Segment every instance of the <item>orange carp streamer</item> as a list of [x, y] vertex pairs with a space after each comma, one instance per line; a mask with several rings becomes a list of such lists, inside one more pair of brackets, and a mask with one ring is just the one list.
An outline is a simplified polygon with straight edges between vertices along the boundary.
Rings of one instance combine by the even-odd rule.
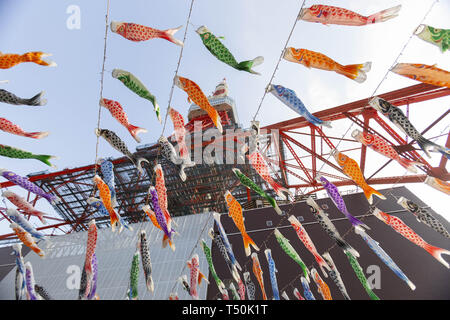
[[184, 78], [180, 76], [176, 76], [174, 80], [176, 85], [183, 90], [188, 94], [188, 102], [193, 102], [202, 109], [207, 112], [207, 113], [220, 133], [224, 132], [223, 131], [220, 117], [217, 111], [210, 103], [208, 99], [197, 84], [191, 80]]
[[335, 149], [333, 149], [331, 153], [334, 157], [336, 161], [343, 170], [344, 174], [345, 174], [350, 178], [360, 187], [361, 187], [369, 203], [369, 204], [373, 204], [373, 200], [372, 196], [375, 195], [384, 200], [387, 198], [379, 192], [373, 188], [369, 186], [365, 180], [360, 168], [356, 161]]
[[357, 82], [360, 83], [364, 82], [367, 78], [366, 73], [370, 71], [371, 67], [371, 62], [367, 62], [363, 64], [342, 65], [325, 55], [321, 53], [304, 49], [296, 49], [292, 47], [288, 47], [285, 51], [283, 57], [285, 60], [301, 64], [309, 68], [314, 68], [329, 71], [333, 71]]
[[21, 55], [17, 54], [4, 54], [0, 52], [0, 69], [8, 69], [13, 67], [21, 63], [26, 62], [32, 62], [43, 66], [47, 66], [54, 67], [58, 65], [52, 61], [45, 61], [40, 58], [51, 56], [51, 54], [40, 52], [29, 52]]
[[393, 72], [405, 77], [425, 83], [430, 84], [437, 86], [445, 87], [450, 88], [450, 72], [436, 67], [436, 65], [415, 64], [409, 63], [398, 63], [390, 70]]

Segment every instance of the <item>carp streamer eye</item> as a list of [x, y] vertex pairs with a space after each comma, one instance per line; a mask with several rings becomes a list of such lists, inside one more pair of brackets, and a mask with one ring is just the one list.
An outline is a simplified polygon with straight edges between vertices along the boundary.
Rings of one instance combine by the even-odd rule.
[[412, 210], [412, 211], [416, 211], [418, 210], [418, 206], [413, 203], [409, 201], [408, 203], [407, 201], [407, 204], [408, 208]]

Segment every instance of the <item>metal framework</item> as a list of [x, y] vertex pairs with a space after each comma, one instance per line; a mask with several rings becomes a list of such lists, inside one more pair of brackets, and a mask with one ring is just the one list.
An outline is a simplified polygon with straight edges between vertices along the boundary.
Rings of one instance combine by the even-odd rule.
[[[208, 211], [226, 212], [226, 206], [223, 197], [226, 190], [230, 190], [233, 194], [246, 208], [250, 208], [263, 205], [264, 201], [258, 194], [243, 187], [238, 187], [239, 183], [231, 169], [237, 167], [259, 185], [267, 189], [264, 180], [253, 170], [248, 163], [236, 164], [237, 149], [241, 142], [236, 136], [224, 135], [222, 140], [227, 143], [223, 148], [229, 151], [230, 145], [235, 164], [226, 164], [226, 158], [230, 153], [214, 154], [214, 163], [210, 165], [203, 162], [185, 170], [188, 179], [184, 182], [180, 179], [177, 167], [158, 154], [158, 144], [153, 144], [136, 147], [136, 154], [148, 160], [151, 165], [143, 164], [144, 172], [141, 176], [135, 167], [127, 157], [108, 159], [114, 164], [114, 173], [118, 206], [115, 210], [129, 223], [137, 223], [149, 219], [141, 209], [142, 204], [148, 203], [148, 187], [155, 184], [153, 169], [157, 162], [161, 165], [164, 172], [170, 215], [177, 216], [200, 213]], [[62, 218], [45, 217], [46, 219], [53, 220], [54, 224], [39, 227], [36, 229], [53, 236], [57, 230], [61, 233], [76, 232], [89, 229], [87, 225], [92, 218], [96, 219], [97, 228], [105, 228], [110, 226], [109, 216], [103, 216], [87, 203], [88, 198], [97, 194], [93, 182], [94, 171], [101, 176], [101, 169], [94, 164], [85, 166], [52, 173], [44, 172], [29, 175], [28, 179], [44, 190], [58, 196], [62, 201], [52, 206]], [[195, 110], [196, 116], [186, 126], [191, 138], [195, 142], [194, 126], [200, 127], [202, 133], [214, 125], [209, 118]], [[226, 103], [232, 99], [228, 99], [223, 103], [219, 104], [218, 108], [225, 109], [220, 114], [224, 130], [231, 129], [241, 129], [235, 122], [234, 110]], [[200, 147], [191, 142], [191, 150], [199, 147], [203, 151], [212, 141], [201, 141]], [[0, 235], [0, 241], [7, 242], [17, 237], [12, 233]], [[27, 199], [34, 205], [38, 201], [46, 201], [28, 192]], [[0, 213], [5, 221], [9, 221], [4, 208], [0, 208]], [[8, 181], [0, 184], [0, 189], [15, 185]], [[268, 194], [275, 196], [273, 191], [267, 190]]]
[[[226, 206], [223, 200], [224, 191], [229, 189], [245, 209], [266, 204], [260, 196], [241, 186], [231, 170], [232, 167], [237, 167], [271, 195], [275, 196], [273, 192], [252, 168], [248, 163], [235, 165], [219, 164], [199, 164], [186, 170], [188, 178], [184, 183], [179, 179], [177, 168], [161, 157], [157, 158], [158, 144], [139, 146], [136, 152], [150, 161], [151, 165], [145, 167], [145, 172], [141, 177], [131, 162], [125, 157], [113, 159], [118, 204], [117, 211], [130, 223], [142, 221], [144, 215], [139, 207], [146, 202], [148, 188], [153, 182], [153, 165], [158, 161], [163, 167], [167, 189], [169, 210], [172, 216], [200, 213], [206, 210], [211, 211], [226, 212]], [[292, 119], [264, 127], [260, 131], [267, 130], [267, 139], [262, 139], [261, 150], [276, 180], [288, 188], [295, 189], [295, 195], [315, 193], [323, 188], [313, 179], [319, 173], [331, 179], [336, 186], [353, 185], [353, 182], [346, 177], [338, 165], [328, 159], [330, 150], [335, 148], [335, 141], [355, 142], [350, 139], [328, 136], [320, 128], [310, 124], [302, 117]], [[94, 187], [92, 181], [95, 165], [91, 165], [50, 173], [46, 172], [30, 175], [29, 179], [47, 191], [57, 195], [62, 201], [54, 206], [62, 219], [48, 217], [56, 223], [36, 228], [40, 230], [48, 230], [52, 236], [57, 230], [66, 233], [87, 230], [87, 222], [94, 217], [99, 228], [109, 227], [109, 217], [100, 216], [95, 210], [87, 204], [86, 199], [93, 194]], [[352, 122], [366, 132], [374, 133], [386, 139], [406, 158], [424, 163], [423, 173], [412, 175], [378, 177], [379, 173], [391, 162], [388, 161], [377, 169], [371, 176], [366, 178], [369, 184], [385, 184], [422, 182], [428, 174], [448, 182], [450, 176], [445, 167], [447, 160], [444, 156], [437, 167], [432, 167], [416, 150], [413, 145], [414, 141], [407, 142], [368, 105], [368, 99], [363, 99], [314, 113], [314, 115], [326, 121], [334, 121], [346, 119], [345, 129]], [[379, 95], [397, 106], [408, 105], [450, 95], [450, 89], [424, 84], [419, 84]], [[221, 102], [219, 111], [224, 129], [230, 128], [237, 129], [236, 115]], [[234, 154], [242, 145], [242, 136], [249, 136], [251, 131], [244, 131], [241, 136], [224, 134], [221, 140], [232, 142]], [[203, 114], [199, 114], [185, 126], [190, 133], [194, 131], [194, 120], [201, 121], [203, 131], [213, 126], [211, 120]], [[363, 173], [367, 165], [366, 148], [356, 143], [354, 148], [339, 151], [360, 150], [359, 162]], [[448, 110], [422, 131], [425, 133], [448, 115]], [[0, 235], [0, 241], [10, 240], [16, 238], [13, 233]], [[40, 198], [28, 193], [28, 200], [35, 204]], [[13, 186], [8, 180], [0, 184], [0, 189]], [[201, 141], [201, 148], [207, 147], [212, 141]], [[7, 220], [4, 209], [0, 207], [0, 214]], [[450, 147], [450, 137], [448, 133], [446, 147]], [[318, 169], [319, 161], [323, 164], [324, 170]], [[377, 123], [376, 129], [371, 123]], [[191, 148], [198, 147], [191, 143]]]
[[[279, 159], [275, 162], [280, 168], [284, 175], [290, 174], [300, 179], [303, 183], [287, 183], [286, 187], [298, 189], [311, 188], [308, 194], [324, 189], [313, 178], [319, 173], [317, 169], [319, 160], [326, 165], [326, 169], [332, 168], [334, 171], [321, 171], [320, 174], [334, 178], [333, 184], [340, 186], [355, 184], [343, 174], [341, 169], [333, 160], [329, 160], [329, 152], [337, 146], [332, 141], [341, 140], [351, 142], [355, 140], [328, 136], [321, 129], [311, 124], [302, 117], [292, 119], [261, 128], [270, 132], [276, 130], [280, 137], [280, 142], [290, 151], [286, 156], [286, 160]], [[379, 173], [393, 160], [387, 161], [365, 180], [370, 184], [422, 183], [428, 174], [444, 181], [448, 181], [450, 176], [445, 167], [448, 158], [442, 156], [438, 166], [434, 167], [418, 153], [413, 145], [415, 141], [408, 142], [401, 136], [386, 122], [380, 117], [377, 111], [368, 105], [369, 98], [366, 98], [329, 109], [314, 113], [314, 115], [325, 121], [334, 122], [343, 119], [350, 120], [365, 132], [374, 133], [390, 142], [397, 151], [404, 157], [411, 160], [420, 162], [425, 165], [419, 169], [424, 173], [414, 175], [378, 177]], [[397, 106], [407, 105], [408, 107], [412, 104], [450, 95], [450, 89], [426, 84], [419, 84], [382, 94], [378, 96]], [[360, 150], [360, 157], [356, 158], [364, 174], [367, 162], [366, 147], [356, 142], [355, 147], [344, 151], [355, 151]], [[422, 134], [426, 133], [448, 115], [450, 110], [447, 110], [425, 129]], [[310, 143], [300, 142], [298, 136], [310, 136]], [[450, 133], [447, 133], [446, 147], [450, 147]], [[306, 168], [305, 161], [309, 157], [311, 168]], [[302, 157], [298, 154], [294, 147], [303, 152]], [[343, 128], [350, 126], [347, 121]], [[372, 125], [376, 123], [381, 130]]]

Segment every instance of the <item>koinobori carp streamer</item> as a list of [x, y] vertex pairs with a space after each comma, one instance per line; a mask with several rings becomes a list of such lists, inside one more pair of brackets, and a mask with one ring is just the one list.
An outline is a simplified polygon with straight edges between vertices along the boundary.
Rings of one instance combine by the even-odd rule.
[[400, 5], [386, 9], [368, 16], [364, 16], [362, 15], [344, 8], [319, 4], [313, 5], [309, 8], [302, 9], [297, 19], [310, 22], [321, 23], [325, 25], [330, 24], [352, 26], [362, 26], [386, 21], [397, 17], [402, 5]]
[[380, 298], [373, 292], [367, 279], [362, 268], [358, 262], [357, 259], [350, 251], [344, 250], [344, 252], [346, 255], [353, 270], [354, 270], [355, 274], [368, 294], [372, 300], [380, 300]]
[[431, 176], [427, 176], [427, 177], [424, 182], [426, 184], [448, 195], [450, 195], [450, 183], [447, 182]]
[[311, 271], [311, 275], [313, 279], [317, 286], [318, 290], [318, 291], [322, 296], [324, 300], [333, 300], [331, 294], [330, 290], [327, 284], [322, 279], [319, 274], [315, 268], [312, 268]]
[[269, 269], [269, 272], [272, 289], [273, 295], [273, 299], [276, 300], [280, 300], [280, 296], [278, 286], [276, 275], [278, 271], [275, 266], [275, 262], [272, 256], [271, 249], [266, 249], [264, 252], [266, 257]]
[[51, 167], [55, 168], [56, 166], [52, 164], [51, 164], [49, 160], [52, 159], [56, 158], [55, 156], [40, 154], [34, 154], [34, 153], [6, 145], [0, 144], [0, 155], [3, 156], [11, 158], [22, 159], [34, 159], [38, 160]]
[[112, 21], [110, 24], [111, 31], [116, 33], [120, 35], [129, 40], [137, 42], [151, 40], [149, 39], [159, 38], [167, 40], [176, 44], [176, 45], [183, 46], [183, 42], [177, 39], [173, 36], [182, 26], [175, 28], [164, 30], [160, 30], [146, 26], [134, 23], [120, 22], [116, 21]]
[[15, 256], [16, 271], [15, 288], [16, 300], [21, 300], [24, 295], [26, 292], [26, 286], [25, 277], [26, 279], [24, 260], [21, 252], [22, 248], [22, 245], [18, 243], [11, 245], [13, 252], [12, 254]]
[[112, 204], [113, 207], [117, 207], [118, 203], [117, 204], [117, 199], [115, 187], [114, 168], [114, 166], [112, 162], [108, 160], [101, 158], [99, 158], [97, 162], [100, 166], [103, 181], [107, 184], [111, 194], [111, 198]]
[[243, 275], [246, 289], [249, 300], [255, 300], [255, 295], [256, 289], [255, 284], [251, 281], [250, 274], [249, 272], [244, 272]]
[[[108, 211], [102, 201], [103, 200], [98, 199], [94, 197], [91, 197], [86, 200], [89, 205], [97, 209], [100, 214], [104, 216], [110, 216], [109, 212]], [[116, 210], [116, 213], [120, 223], [119, 222], [120, 227], [119, 231], [121, 231], [123, 226], [124, 227], [132, 232], [134, 230], [133, 229], [120, 215]]]
[[446, 156], [448, 160], [450, 157], [450, 149], [440, 146], [429, 140], [423, 137], [419, 132], [400, 109], [389, 102], [383, 99], [378, 97], [374, 97], [369, 101], [369, 105], [375, 109], [380, 112], [385, 116], [393, 123], [403, 132], [418, 143], [419, 147], [423, 150], [428, 157], [431, 157], [429, 152], [438, 152]]
[[11, 221], [12, 221], [18, 225], [36, 239], [42, 240], [46, 240], [46, 239], [45, 235], [40, 232], [37, 231], [35, 227], [31, 225], [31, 224], [24, 216], [20, 214], [18, 210], [11, 208], [6, 209], [6, 213]]
[[321, 175], [316, 176], [316, 180], [322, 184], [328, 195], [335, 205], [347, 218], [355, 228], [362, 228], [371, 229], [367, 225], [349, 213], [344, 200], [339, 192], [338, 188]]
[[[236, 259], [233, 252], [232, 248], [225, 231], [221, 223], [220, 219], [221, 215], [217, 212], [213, 212], [213, 217], [218, 230], [219, 240], [214, 240], [218, 246], [223, 256], [226, 254], [230, 261], [232, 266], [231, 270], [234, 278], [237, 282], [240, 277], [237, 270], [242, 271], [242, 268]], [[212, 239], [216, 239], [216, 235], [209, 234], [215, 237]], [[226, 251], [225, 253], [222, 253], [222, 249]]]
[[4, 54], [0, 51], [0, 69], [8, 69], [17, 65], [24, 62], [31, 62], [44, 66], [56, 67], [56, 63], [52, 61], [45, 61], [41, 59], [45, 57], [51, 56], [51, 54], [38, 51], [34, 52], [30, 52], [22, 54], [23, 55], [17, 54]]
[[56, 196], [46, 192], [41, 188], [36, 185], [26, 178], [18, 175], [13, 172], [6, 169], [0, 169], [0, 175], [15, 184], [47, 200], [52, 204], [54, 204], [61, 200]]
[[422, 163], [410, 160], [400, 156], [396, 150], [385, 140], [375, 134], [371, 134], [367, 132], [364, 133], [357, 129], [352, 132], [352, 137], [356, 140], [360, 142], [364, 145], [381, 154], [391, 159], [396, 161], [406, 169], [411, 172], [417, 173], [416, 165], [422, 165]]
[[[159, 224], [158, 220], [157, 220], [155, 212], [151, 209], [149, 205], [143, 205], [141, 208], [147, 215], [150, 219], [153, 225], [160, 230], [164, 232], [160, 225]], [[175, 251], [175, 247], [172, 241], [172, 239], [171, 241], [165, 233], [163, 236], [162, 243], [162, 247], [165, 248], [169, 243], [169, 247], [173, 250], [171, 251]], [[173, 228], [170, 230], [174, 230]]]
[[177, 141], [180, 155], [180, 158], [184, 159], [188, 157], [189, 157], [189, 155], [185, 139], [186, 139], [186, 133], [184, 120], [182, 115], [172, 107], [169, 107], [168, 113], [172, 121], [174, 128], [174, 133], [176, 141]]
[[381, 199], [385, 200], [387, 198], [376, 190], [367, 184], [367, 183], [359, 166], [355, 160], [340, 152], [336, 148], [331, 151], [332, 156], [334, 157], [336, 161], [342, 169], [345, 174], [351, 179], [360, 187], [362, 188], [365, 196], [370, 204], [374, 203], [373, 202], [373, 195], [375, 195]]
[[298, 264], [302, 269], [303, 273], [309, 283], [310, 280], [309, 275], [309, 271], [307, 267], [297, 252], [290, 243], [288, 239], [283, 236], [280, 231], [276, 228], [275, 229], [274, 234], [278, 243], [285, 253]]
[[14, 232], [18, 238], [18, 239], [22, 241], [22, 243], [28, 247], [42, 258], [45, 256], [45, 252], [40, 248], [38, 246], [32, 236], [22, 228], [14, 222], [10, 224], [10, 228], [13, 229]]
[[185, 91], [188, 95], [188, 102], [193, 102], [203, 110], [207, 112], [208, 115], [211, 119], [215, 126], [221, 134], [223, 132], [220, 115], [214, 107], [210, 103], [208, 99], [201, 89], [196, 83], [189, 79], [180, 76], [176, 76], [174, 80], [176, 86]]
[[213, 262], [211, 253], [211, 249], [209, 248], [203, 238], [200, 242], [202, 250], [205, 255], [209, 268], [209, 270], [215, 281], [218, 288], [221, 293], [226, 289], [225, 285], [222, 281], [218, 276], [215, 270]]
[[233, 197], [231, 193], [227, 190], [225, 194], [225, 200], [228, 207], [229, 212], [228, 214], [232, 219], [241, 234], [243, 239], [245, 252], [246, 256], [249, 256], [251, 252], [250, 245], [256, 250], [259, 251], [259, 247], [256, 244], [250, 237], [247, 233], [244, 223], [243, 212], [242, 208], [238, 201]]
[[124, 70], [118, 69], [114, 69], [112, 72], [112, 77], [117, 79], [121, 81], [124, 85], [139, 96], [149, 101], [153, 104], [155, 112], [159, 122], [161, 123], [160, 107], [159, 106], [154, 95], [150, 93], [150, 92], [147, 88], [136, 76], [129, 72]]
[[263, 56], [259, 56], [252, 60], [244, 61], [238, 63], [234, 57], [231, 53], [213, 33], [205, 26], [200, 26], [196, 31], [201, 38], [203, 43], [208, 50], [219, 60], [225, 63], [238, 70], [246, 71], [253, 74], [260, 74], [251, 69], [255, 66], [262, 64], [264, 60]]
[[372, 214], [379, 219], [392, 228], [397, 232], [410, 241], [425, 250], [437, 260], [441, 263], [447, 268], [450, 267], [448, 263], [442, 258], [442, 254], [450, 255], [450, 251], [429, 244], [423, 239], [412, 229], [407, 225], [399, 218], [393, 215], [389, 215], [375, 207], [370, 206], [370, 209]]
[[390, 70], [393, 72], [400, 75], [414, 80], [433, 85], [438, 86], [450, 88], [450, 72], [440, 68], [436, 67], [436, 65], [430, 65], [414, 63], [398, 63]]
[[355, 233], [360, 235], [372, 250], [391, 270], [401, 279], [407, 283], [411, 290], [415, 290], [415, 286], [412, 282], [404, 273], [400, 268], [393, 260], [381, 247], [378, 242], [373, 239], [366, 233], [363, 230], [354, 228]]
[[49, 134], [49, 132], [28, 132], [24, 131], [21, 127], [13, 123], [5, 118], [0, 118], [0, 130], [16, 135], [35, 139], [41, 139], [47, 137]]
[[288, 219], [292, 226], [296, 232], [298, 237], [314, 257], [325, 277], [328, 276], [324, 269], [331, 270], [326, 262], [318, 252], [315, 246], [306, 230], [294, 215], [290, 215]]
[[291, 192], [273, 180], [274, 179], [270, 176], [269, 169], [264, 158], [261, 153], [257, 150], [256, 150], [248, 156], [249, 161], [252, 166], [261, 177], [271, 186], [278, 196], [284, 200], [288, 199], [286, 194], [291, 195]]
[[425, 24], [421, 24], [416, 30], [414, 34], [421, 39], [434, 45], [440, 48], [442, 53], [446, 52], [450, 46], [450, 29], [441, 29], [430, 26]]
[[283, 57], [285, 60], [301, 64], [309, 68], [314, 68], [329, 71], [333, 71], [357, 82], [360, 83], [364, 82], [367, 78], [366, 73], [370, 71], [371, 67], [371, 62], [368, 62], [361, 64], [343, 65], [337, 62], [325, 55], [321, 53], [305, 49], [296, 49], [292, 47], [289, 47], [285, 49]]
[[253, 268], [252, 266], [253, 272], [260, 286], [261, 291], [262, 293], [262, 298], [263, 300], [267, 300], [267, 296], [265, 290], [263, 274], [259, 260], [259, 259], [256, 252], [253, 252], [251, 256], [253, 263]]
[[142, 260], [142, 267], [143, 269], [146, 282], [146, 286], [149, 291], [153, 292], [154, 290], [154, 284], [152, 276], [152, 268], [148, 241], [145, 230], [141, 230], [139, 242], [138, 240], [138, 248], [139, 248]]
[[330, 268], [329, 275], [330, 277], [336, 285], [345, 299], [346, 300], [351, 300], [347, 292], [346, 288], [339, 272], [329, 252], [326, 252], [322, 254], [322, 255], [325, 260]]
[[184, 171], [186, 167], [191, 167], [195, 165], [194, 161], [193, 163], [189, 157], [183, 158], [179, 157], [176, 152], [174, 146], [170, 143], [166, 137], [162, 135], [158, 140], [158, 143], [160, 147], [160, 151], [161, 155], [165, 158], [171, 163], [178, 168], [180, 177], [182, 181], [186, 181], [187, 177], [185, 171]]
[[278, 206], [275, 199], [270, 196], [249, 178], [245, 175], [237, 168], [233, 168], [232, 170], [235, 175], [239, 178], [241, 184], [250, 189], [254, 191], [258, 194], [264, 198], [270, 203], [277, 213], [277, 214], [282, 215], [282, 211], [281, 210]]
[[155, 177], [155, 188], [157, 192], [158, 198], [158, 202], [161, 209], [164, 214], [168, 228], [168, 230], [171, 230], [171, 226], [173, 221], [171, 216], [168, 210], [167, 189], [166, 190], [165, 182], [164, 173], [160, 164], [158, 164], [154, 167]]
[[45, 213], [34, 208], [35, 207], [24, 198], [11, 191], [7, 190], [2, 192], [2, 196], [6, 198], [25, 214], [30, 215], [32, 215], [38, 217], [42, 223], [46, 224], [46, 222], [44, 217]]
[[190, 279], [189, 292], [193, 299], [194, 299], [198, 300], [199, 298], [197, 287], [197, 285], [201, 285], [202, 279], [209, 284], [209, 281], [205, 275], [200, 271], [199, 266], [199, 258], [197, 254], [194, 254], [191, 259], [190, 261], [187, 261], [187, 265], [190, 270]]
[[[85, 267], [88, 283], [92, 282], [93, 276], [93, 268], [92, 264], [93, 256], [95, 252], [97, 241], [97, 229], [95, 221], [95, 219], [93, 219], [89, 222], [88, 227], [88, 233], [86, 249], [85, 263]], [[88, 294], [90, 290], [86, 289], [85, 298]], [[89, 284], [87, 288], [90, 288]]]
[[141, 140], [138, 136], [139, 133], [144, 133], [148, 130], [129, 124], [128, 117], [120, 103], [116, 101], [104, 98], [102, 98], [99, 103], [101, 107], [102, 106], [109, 110], [112, 116], [122, 125], [126, 128], [135, 140], [140, 144]]
[[211, 238], [218, 248], [228, 267], [233, 277], [236, 282], [239, 282], [240, 278], [239, 274], [236, 269], [236, 267], [231, 261], [229, 257], [225, 246], [223, 242], [219, 232], [214, 232], [213, 228], [210, 228], [208, 232], [208, 236]]
[[311, 212], [319, 223], [320, 225], [325, 231], [331, 239], [333, 239], [340, 248], [345, 251], [346, 250], [352, 253], [356, 257], [360, 256], [358, 252], [348, 244], [340, 234], [332, 222], [314, 200], [311, 196], [305, 201], [309, 207]]
[[138, 300], [138, 292], [139, 272], [139, 268], [140, 252], [137, 248], [133, 256], [130, 270], [129, 287], [127, 291], [127, 298], [130, 300]]
[[172, 237], [174, 232], [175, 232], [168, 224], [165, 217], [163, 212], [160, 206], [158, 198], [158, 194], [154, 186], [150, 186], [149, 189], [150, 200], [151, 200], [155, 214], [157, 220], [159, 225], [160, 225], [162, 230], [169, 240], [173, 240]]
[[146, 159], [133, 154], [129, 151], [124, 141], [119, 138], [116, 133], [110, 130], [106, 129], [102, 129], [96, 128], [95, 130], [95, 134], [104, 138], [112, 147], [126, 156], [131, 160], [141, 174], [143, 173], [143, 169], [141, 163], [145, 162], [149, 163], [150, 162]]
[[13, 105], [19, 105], [38, 106], [42, 106], [46, 104], [48, 100], [41, 98], [44, 93], [43, 91], [30, 98], [21, 98], [12, 93], [7, 91], [8, 90], [0, 89], [0, 102], [1, 102]]
[[438, 233], [445, 237], [450, 239], [450, 234], [443, 224], [437, 219], [426, 209], [421, 207], [412, 201], [404, 197], [400, 197], [396, 202], [415, 216], [418, 222], [424, 223]]
[[93, 179], [93, 181], [97, 187], [99, 191], [99, 195], [102, 202], [104, 206], [108, 212], [110, 217], [111, 227], [112, 231], [114, 232], [117, 224], [120, 228], [119, 229], [119, 234], [122, 230], [122, 226], [121, 226], [118, 214], [112, 205], [111, 198], [111, 193], [107, 184], [97, 175], [95, 175]]
[[279, 85], [270, 84], [267, 89], [267, 91], [272, 93], [276, 97], [291, 109], [296, 112], [300, 115], [304, 117], [307, 121], [316, 126], [325, 126], [331, 128], [331, 123], [328, 121], [324, 121], [316, 117], [309, 112], [306, 108], [302, 101], [297, 97], [296, 93], [292, 90]]

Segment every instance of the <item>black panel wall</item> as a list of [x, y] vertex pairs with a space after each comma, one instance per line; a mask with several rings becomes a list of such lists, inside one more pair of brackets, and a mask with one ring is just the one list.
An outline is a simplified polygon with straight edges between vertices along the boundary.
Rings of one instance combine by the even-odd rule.
[[[377, 241], [416, 286], [415, 292], [411, 290], [407, 284], [399, 278], [376, 256], [363, 239], [352, 230], [350, 222], [337, 209], [329, 198], [316, 200], [336, 226], [341, 235], [345, 235], [345, 240], [361, 254], [358, 260], [370, 282], [377, 286], [373, 290], [382, 300], [429, 299], [450, 300], [450, 270], [440, 263], [424, 250], [402, 236], [389, 226], [368, 213], [369, 207], [367, 201], [362, 193], [343, 196], [349, 212], [365, 222], [371, 229], [366, 232]], [[248, 233], [260, 248], [258, 255], [263, 272], [265, 289], [268, 299], [273, 298], [267, 261], [264, 252], [265, 248], [270, 248], [278, 271], [277, 276], [279, 292], [285, 291], [291, 300], [295, 300], [292, 289], [297, 288], [303, 296], [303, 290], [300, 280], [301, 268], [283, 252], [272, 232], [275, 227], [289, 240], [309, 269], [314, 266], [330, 288], [333, 299], [344, 299], [330, 277], [325, 279], [311, 253], [305, 248], [287, 219], [287, 214], [280, 216], [270, 207], [244, 211], [245, 225]], [[290, 209], [289, 215], [295, 215], [304, 226], [320, 254], [329, 251], [342, 277], [350, 297], [355, 300], [370, 299], [353, 271], [345, 254], [328, 236], [316, 221], [305, 201], [280, 207], [285, 213]], [[392, 190], [379, 190], [386, 196], [387, 200], [374, 199], [378, 209], [399, 217], [428, 243], [445, 249], [450, 250], [450, 241], [427, 226], [417, 221], [415, 217], [397, 204], [395, 197], [403, 196], [426, 208], [450, 230], [450, 223], [435, 212], [426, 204], [404, 187], [399, 187]], [[232, 245], [235, 256], [245, 271], [249, 271], [256, 288], [256, 299], [262, 299], [261, 290], [252, 270], [252, 258], [245, 256], [242, 237], [231, 218], [224, 214], [221, 218], [222, 224]], [[232, 279], [230, 272], [214, 242], [212, 248], [213, 261], [218, 276], [227, 283]], [[211, 283], [208, 288], [207, 299], [223, 298], [210, 274]], [[322, 299], [312, 278], [310, 288], [317, 299]], [[450, 263], [450, 256], [444, 255], [444, 259]]]

